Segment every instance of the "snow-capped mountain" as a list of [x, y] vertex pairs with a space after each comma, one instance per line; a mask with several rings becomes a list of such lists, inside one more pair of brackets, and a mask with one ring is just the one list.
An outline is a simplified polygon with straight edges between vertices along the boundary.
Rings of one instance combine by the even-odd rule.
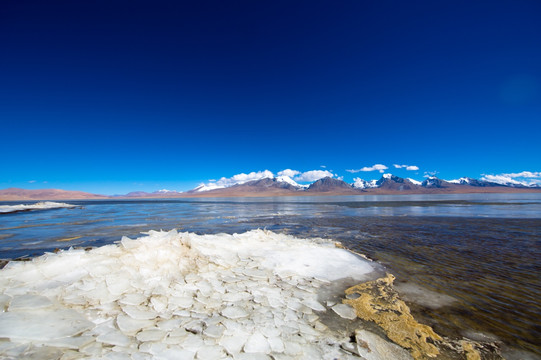
[[163, 189], [156, 191], [153, 193], [162, 194], [170, 194], [181, 193], [181, 192], [174, 190]]
[[381, 188], [387, 190], [404, 191], [417, 189], [419, 186], [415, 184], [408, 179], [401, 178], [397, 176], [393, 175], [389, 173], [386, 173], [376, 182], [377, 188]]
[[359, 178], [355, 178], [354, 181], [355, 182], [351, 185], [355, 188], [360, 189], [376, 188], [377, 186], [377, 180], [373, 180], [367, 181], [363, 179]]
[[461, 185], [466, 185], [478, 187], [500, 186], [503, 186], [500, 184], [483, 180], [480, 180], [467, 177], [463, 177], [461, 178], [452, 180], [448, 180], [449, 183]]
[[219, 189], [224, 188], [225, 188], [225, 186], [221, 186], [214, 183], [211, 183], [207, 185], [203, 183], [200, 184], [200, 185], [193, 189], [188, 192], [202, 192]]
[[433, 176], [431, 176], [424, 180], [421, 184], [422, 187], [429, 188], [444, 188], [449, 187], [450, 183], [446, 181]]
[[305, 185], [299, 184], [288, 176], [282, 175], [284, 176], [279, 176], [275, 178], [277, 182], [282, 182], [287, 183], [295, 187], [302, 188], [304, 189], [309, 187], [309, 185]]
[[422, 182], [411, 178], [407, 178], [406, 180], [408, 180], [412, 183], [416, 185], [421, 186], [422, 184]]
[[347, 183], [342, 180], [336, 179], [330, 177], [326, 177], [316, 181], [310, 185], [306, 191], [311, 192], [340, 192], [340, 193], [344, 192], [348, 193], [357, 191], [353, 186]]
[[462, 177], [462, 178], [451, 180], [447, 180], [447, 182], [455, 184], [466, 185], [470, 184], [470, 181], [476, 179], [472, 179], [467, 177]]

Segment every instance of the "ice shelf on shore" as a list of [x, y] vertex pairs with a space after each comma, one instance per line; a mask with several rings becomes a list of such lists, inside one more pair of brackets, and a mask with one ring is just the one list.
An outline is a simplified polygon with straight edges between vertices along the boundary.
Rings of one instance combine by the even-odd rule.
[[[333, 330], [326, 326], [321, 316], [334, 316], [337, 321], [351, 321], [353, 310], [344, 304], [335, 305], [319, 296], [323, 288], [344, 278], [360, 282], [371, 280], [375, 268], [373, 263], [322, 239], [302, 239], [261, 230], [256, 230], [241, 234], [199, 235], [173, 232], [152, 231], [135, 240], [124, 237], [119, 244], [105, 246], [88, 251], [72, 249], [42, 256], [27, 262], [10, 262], [0, 273], [0, 358], [27, 358], [70, 359], [91, 358], [124, 359], [359, 359], [356, 344], [351, 342], [350, 333]], [[378, 343], [384, 340], [376, 335]], [[410, 358], [405, 350], [403, 356]]]
[[33, 204], [28, 204], [6, 205], [0, 205], [0, 213], [8, 213], [24, 211], [37, 210], [43, 210], [59, 208], [73, 208], [77, 206], [65, 203], [47, 201], [44, 202], [40, 202]]

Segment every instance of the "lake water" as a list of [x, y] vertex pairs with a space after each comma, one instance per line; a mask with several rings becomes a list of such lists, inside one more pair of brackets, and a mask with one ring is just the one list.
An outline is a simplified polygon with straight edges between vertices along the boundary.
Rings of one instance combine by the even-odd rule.
[[[5, 259], [36, 256], [58, 248], [99, 246], [120, 240], [121, 236], [137, 237], [142, 231], [175, 229], [199, 233], [237, 233], [259, 228], [305, 237], [324, 237], [341, 241], [345, 246], [381, 263], [397, 277], [396, 284], [406, 299], [417, 319], [432, 326], [440, 334], [455, 338], [466, 337], [488, 341], [494, 339], [503, 342], [510, 358], [541, 358], [541, 194], [469, 194], [465, 195], [424, 195], [252, 198], [70, 201], [78, 208], [0, 214], [0, 257]], [[437, 303], [443, 298], [441, 307], [430, 306], [430, 302]], [[0, 205], [16, 204], [3, 201]]]

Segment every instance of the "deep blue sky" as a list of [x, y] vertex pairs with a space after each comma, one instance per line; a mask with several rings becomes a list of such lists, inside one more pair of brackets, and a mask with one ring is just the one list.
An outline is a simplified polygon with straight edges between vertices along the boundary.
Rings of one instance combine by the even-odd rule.
[[[425, 172], [437, 172], [437, 177], [448, 178], [541, 170], [541, 1], [528, 1], [192, 1], [7, 1], [0, 7], [0, 187], [73, 189], [111, 194], [165, 188], [187, 190], [204, 181], [267, 169], [275, 173], [286, 168], [305, 171], [324, 167], [349, 182], [357, 176], [369, 179], [381, 177], [379, 171], [351, 174], [345, 170], [385, 164], [394, 174], [422, 179]], [[418, 172], [392, 168], [394, 163], [419, 166]]]

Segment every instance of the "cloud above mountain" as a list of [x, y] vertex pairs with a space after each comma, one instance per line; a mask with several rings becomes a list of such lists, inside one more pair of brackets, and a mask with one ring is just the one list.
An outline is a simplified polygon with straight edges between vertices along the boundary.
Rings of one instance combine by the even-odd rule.
[[300, 182], [313, 182], [325, 177], [334, 177], [335, 175], [331, 172], [327, 170], [310, 170], [312, 171], [307, 171], [300, 174], [294, 177], [293, 180]]
[[351, 169], [352, 170], [345, 170], [348, 172], [353, 173], [364, 172], [379, 171], [380, 173], [384, 173], [384, 171], [388, 169], [388, 167], [382, 164], [375, 164], [375, 165], [368, 167], [364, 167], [360, 169], [355, 170]]
[[394, 167], [398, 169], [402, 169], [403, 168], [409, 171], [415, 171], [419, 170], [419, 167], [414, 165], [403, 165], [393, 164]]
[[243, 173], [237, 174], [229, 178], [223, 177], [218, 180], [215, 184], [219, 186], [227, 187], [239, 184], [242, 184], [251, 181], [258, 180], [266, 178], [273, 178], [274, 174], [268, 170], [263, 170], [265, 171], [251, 172], [247, 174]]
[[530, 186], [535, 185], [541, 185], [541, 172], [522, 171], [518, 173], [505, 173], [493, 175], [491, 174], [483, 174], [482, 180], [496, 183], [501, 184], [509, 184]]
[[277, 173], [279, 177], [280, 176], [287, 176], [291, 178], [293, 178], [293, 177], [301, 174], [301, 172], [296, 170], [289, 169], [285, 169]]
[[[199, 185], [210, 189], [234, 186], [235, 185], [243, 184], [250, 181], [260, 180], [266, 178], [274, 178], [275, 174], [269, 170], [260, 171], [247, 173], [241, 173], [234, 175], [231, 177], [223, 177], [216, 181], [214, 180], [209, 180], [209, 183]], [[327, 170], [312, 170], [304, 172], [291, 169], [285, 169], [278, 172], [276, 176], [286, 176], [297, 182], [313, 182], [325, 177], [335, 177], [336, 175]]]

